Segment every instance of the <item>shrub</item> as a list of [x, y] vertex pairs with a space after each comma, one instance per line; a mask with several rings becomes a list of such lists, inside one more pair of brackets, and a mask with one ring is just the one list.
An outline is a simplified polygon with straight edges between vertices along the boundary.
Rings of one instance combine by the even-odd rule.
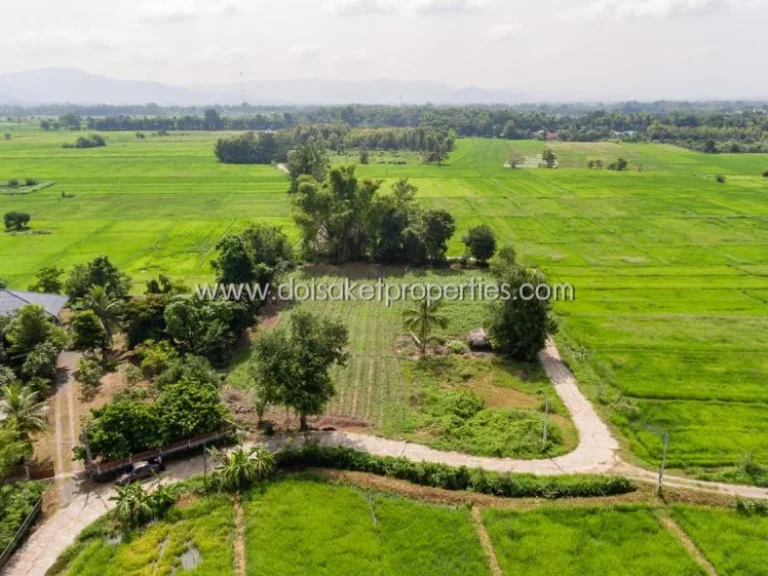
[[26, 213], [12, 211], [4, 214], [4, 223], [6, 230], [10, 230], [21, 231], [26, 227], [31, 219], [30, 215]]
[[635, 491], [635, 487], [627, 478], [615, 476], [568, 475], [552, 477], [542, 477], [525, 474], [506, 474], [426, 462], [413, 462], [403, 458], [375, 456], [343, 447], [330, 448], [309, 444], [299, 448], [289, 448], [275, 455], [277, 464], [282, 467], [321, 467], [364, 472], [404, 480], [422, 485], [450, 490], [463, 490], [512, 498], [544, 498], [549, 499], [611, 496]]
[[83, 385], [86, 390], [92, 390], [98, 387], [101, 383], [102, 371], [100, 366], [93, 358], [84, 357], [79, 360], [77, 378]]
[[163, 340], [156, 342], [152, 340], [148, 340], [137, 349], [138, 353], [142, 360], [141, 365], [141, 369], [145, 375], [151, 378], [167, 370], [170, 366], [172, 362], [178, 358], [178, 353], [171, 343]]
[[767, 170], [763, 172], [762, 176], [768, 178], [768, 170]]
[[39, 184], [39, 181], [38, 181], [34, 179], [27, 178], [26, 180], [25, 178], [24, 186], [28, 187], [35, 186]]
[[9, 186], [7, 187], [15, 188], [19, 186], [19, 180], [17, 179], [9, 179], [7, 185]]
[[135, 386], [135, 385], [143, 380], [143, 375], [141, 370], [132, 364], [128, 364], [123, 367], [122, 371], [127, 383], [131, 386]]
[[464, 342], [456, 340], [448, 342], [447, 347], [450, 352], [454, 354], [464, 354], [468, 352], [468, 347]]
[[718, 174], [715, 179], [719, 183], [724, 183], [726, 182], [726, 178], [724, 175]]

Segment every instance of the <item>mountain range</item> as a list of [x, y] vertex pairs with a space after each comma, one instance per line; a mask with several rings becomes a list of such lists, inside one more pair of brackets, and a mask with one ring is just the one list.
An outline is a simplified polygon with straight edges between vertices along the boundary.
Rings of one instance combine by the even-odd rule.
[[[239, 83], [215, 85], [177, 86], [151, 81], [115, 79], [70, 68], [46, 68], [31, 71], [0, 74], [0, 104], [28, 106], [44, 104], [121, 105], [140, 105], [150, 103], [166, 106], [236, 105], [242, 102], [243, 92]], [[365, 81], [352, 81], [320, 79], [250, 81], [244, 85], [245, 100], [252, 105], [296, 105], [357, 103], [362, 104], [509, 104], [524, 101], [523, 95], [505, 91], [469, 87], [459, 88], [436, 82], [382, 79]]]

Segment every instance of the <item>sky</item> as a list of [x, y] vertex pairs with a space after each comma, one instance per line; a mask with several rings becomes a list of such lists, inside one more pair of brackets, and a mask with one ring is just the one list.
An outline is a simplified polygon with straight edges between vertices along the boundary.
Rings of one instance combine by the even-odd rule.
[[188, 87], [238, 83], [241, 71], [247, 80], [276, 80], [300, 78], [430, 80], [458, 86], [503, 89], [537, 98], [648, 99], [768, 98], [768, 78], [763, 69], [768, 48], [768, 0], [180, 0], [0, 0], [5, 28], [0, 40], [0, 74], [46, 67], [71, 67], [116, 78], [154, 80]]

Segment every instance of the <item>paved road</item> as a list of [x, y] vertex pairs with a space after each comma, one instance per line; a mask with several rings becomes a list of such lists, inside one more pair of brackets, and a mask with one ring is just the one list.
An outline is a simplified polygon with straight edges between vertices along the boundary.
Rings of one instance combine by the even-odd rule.
[[[577, 448], [567, 455], [545, 460], [521, 460], [478, 457], [459, 453], [438, 451], [421, 445], [360, 434], [341, 432], [316, 433], [310, 436], [311, 440], [327, 446], [347, 446], [377, 455], [400, 456], [412, 460], [481, 468], [492, 471], [556, 475], [572, 473], [619, 474], [639, 481], [656, 482], [657, 474], [625, 463], [619, 457], [619, 446], [606, 425], [602, 422], [592, 406], [579, 390], [574, 377], [562, 361], [554, 343], [550, 340], [540, 355], [542, 365], [571, 414], [580, 436]], [[42, 576], [80, 531], [113, 506], [108, 498], [114, 493], [112, 485], [77, 484], [71, 503], [51, 516], [31, 535], [6, 568], [6, 576]], [[754, 487], [703, 482], [666, 475], [664, 485], [768, 500], [768, 490]], [[203, 459], [199, 456], [186, 461], [171, 463], [162, 482], [174, 482], [203, 472]], [[273, 450], [291, 443], [306, 442], [305, 436], [296, 439], [274, 438], [269, 442]]]

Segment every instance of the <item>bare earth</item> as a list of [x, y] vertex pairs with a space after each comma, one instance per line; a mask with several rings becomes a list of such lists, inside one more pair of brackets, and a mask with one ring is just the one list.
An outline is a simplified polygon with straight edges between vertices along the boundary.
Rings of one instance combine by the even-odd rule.
[[[442, 452], [416, 444], [349, 432], [323, 432], [294, 437], [276, 436], [269, 441], [270, 448], [275, 449], [288, 445], [314, 441], [327, 446], [347, 446], [376, 455], [404, 457], [410, 460], [480, 468], [491, 471], [556, 475], [581, 473], [592, 474], [618, 474], [643, 482], [657, 482], [657, 474], [622, 462], [619, 456], [619, 445], [578, 387], [574, 377], [562, 361], [553, 341], [549, 340], [546, 347], [540, 354], [542, 365], [569, 411], [579, 434], [579, 444], [573, 452], [556, 458], [541, 460], [519, 460], [478, 457], [454, 452]], [[111, 485], [95, 486], [86, 482], [75, 484], [71, 503], [44, 520], [6, 567], [6, 576], [43, 576], [56, 559], [84, 528], [114, 506], [109, 497], [115, 493]], [[768, 499], [768, 489], [746, 486], [703, 482], [665, 475], [665, 486], [757, 499]], [[187, 460], [170, 464], [162, 482], [175, 482], [203, 472], [203, 458], [199, 456]]]

